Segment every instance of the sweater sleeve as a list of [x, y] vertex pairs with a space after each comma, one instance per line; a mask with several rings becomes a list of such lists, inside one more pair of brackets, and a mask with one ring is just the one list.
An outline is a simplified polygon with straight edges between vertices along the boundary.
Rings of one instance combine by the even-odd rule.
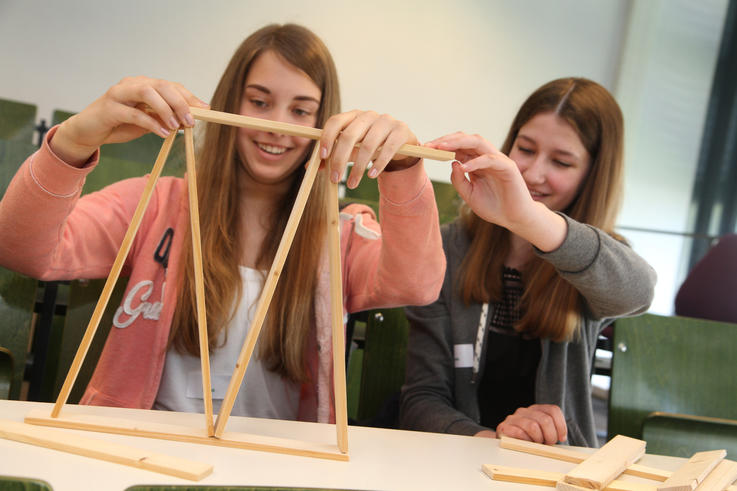
[[99, 159], [98, 152], [84, 168], [73, 167], [60, 160], [51, 150], [48, 143], [54, 134], [52, 129], [47, 135], [40, 149], [26, 160], [11, 182], [0, 204], [0, 228], [3, 232], [3, 239], [0, 243], [0, 265], [33, 277], [45, 280], [104, 277], [108, 274], [116, 256], [141, 191], [141, 186], [137, 179], [118, 183], [102, 191], [79, 198], [86, 175], [94, 169]]
[[398, 171], [382, 173], [379, 178], [380, 201], [379, 208], [380, 219], [378, 224], [369, 208], [358, 205], [347, 206], [341, 214], [345, 220], [342, 232], [346, 235], [344, 251], [344, 268], [346, 307], [350, 313], [372, 308], [427, 304], [437, 299], [445, 270], [445, 260], [441, 243], [437, 208], [431, 183], [421, 162], [411, 167]]
[[[443, 285], [438, 300], [426, 307], [407, 307], [405, 311], [411, 325], [407, 356], [405, 382], [402, 388], [400, 403], [400, 427], [404, 429], [467, 435], [472, 435], [487, 428], [478, 424], [469, 416], [456, 408], [455, 393], [455, 364], [453, 332], [449, 307], [453, 294], [452, 272], [449, 267], [445, 274]], [[450, 230], [447, 226], [443, 232], [444, 248], [447, 252]], [[450, 265], [452, 259], [446, 258]]]
[[593, 226], [582, 224], [562, 214], [567, 223], [568, 229], [566, 237], [559, 248], [547, 253], [536, 251], [539, 256], [548, 261], [556, 268], [560, 275], [574, 286], [585, 299], [592, 318], [597, 319], [612, 318], [635, 315], [645, 312], [652, 302], [656, 280], [656, 274], [653, 268], [627, 245]]

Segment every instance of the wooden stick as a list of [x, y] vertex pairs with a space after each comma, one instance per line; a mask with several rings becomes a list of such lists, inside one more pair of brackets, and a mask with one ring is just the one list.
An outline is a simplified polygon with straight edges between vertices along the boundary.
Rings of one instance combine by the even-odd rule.
[[[564, 447], [547, 445], [520, 440], [504, 436], [500, 438], [500, 447], [508, 449], [569, 462], [581, 463], [592, 454]], [[632, 464], [623, 472], [626, 474], [658, 481], [664, 481], [672, 475], [672, 472], [646, 466], [639, 464]]]
[[[304, 137], [317, 140], [322, 136], [322, 129], [250, 117], [246, 116], [194, 107], [190, 107], [190, 112], [195, 119], [226, 125], [244, 127], [294, 136]], [[455, 160], [455, 153], [416, 145], [405, 144], [401, 146], [397, 154], [414, 157], [443, 161]]]
[[[485, 473], [494, 480], [542, 486], [555, 487], [564, 477], [563, 473], [527, 469], [485, 464], [481, 467]], [[655, 486], [632, 481], [614, 480], [604, 489], [608, 491], [656, 491]]]
[[345, 328], [343, 320], [343, 303], [342, 284], [338, 187], [336, 183], [329, 182], [329, 193], [328, 213], [328, 232], [330, 267], [330, 289], [331, 287], [333, 374], [334, 383], [336, 430], [338, 446], [341, 452], [348, 453], [347, 425], [347, 404], [345, 362]]
[[215, 437], [221, 437], [236, 398], [264, 320], [277, 283], [281, 274], [283, 265], [285, 261], [317, 173], [320, 164], [319, 145], [316, 144], [309, 162], [294, 204], [264, 286], [250, 327], [239, 356], [225, 396], [222, 403], [215, 425]]
[[[25, 422], [30, 424], [135, 436], [210, 445], [272, 452], [284, 454], [341, 461], [349, 461], [349, 456], [340, 452], [337, 446], [312, 442], [260, 435], [234, 432], [225, 432], [221, 438], [208, 436], [203, 429], [190, 426], [157, 423], [153, 422], [120, 418], [103, 417], [87, 414], [73, 414], [69, 411], [57, 418], [51, 418], [47, 412], [37, 409], [29, 412], [25, 418]], [[200, 417], [192, 413], [191, 418]]]
[[618, 434], [563, 477], [565, 482], [588, 489], [603, 489], [618, 476], [631, 464], [645, 454], [646, 442]]
[[67, 400], [106, 307], [138, 229], [159, 176], [169, 153], [177, 132], [172, 132], [164, 141], [153, 168], [144, 188], [141, 198], [134, 213], [108, 277], [84, 335], [81, 341], [52, 411], [52, 417], [57, 417], [62, 407]]
[[207, 432], [211, 437], [214, 433], [212, 395], [210, 371], [209, 348], [202, 257], [196, 174], [193, 133], [192, 128], [184, 127], [184, 133], [189, 207], [195, 286], [197, 315], [204, 407]]
[[662, 484], [658, 486], [658, 491], [693, 491], [706, 477], [726, 456], [726, 450], [714, 450], [716, 451], [699, 452], [695, 454], [682, 466], [678, 469]]
[[730, 486], [737, 478], [737, 463], [730, 460], [724, 459], [710, 472], [701, 484], [697, 487], [697, 491], [720, 491], [725, 489], [730, 490], [736, 486]]
[[0, 420], [0, 437], [11, 440], [116, 463], [196, 481], [200, 480], [212, 473], [212, 465], [147, 451], [119, 444], [83, 437], [77, 435], [71, 436], [63, 431], [39, 427], [14, 421]]

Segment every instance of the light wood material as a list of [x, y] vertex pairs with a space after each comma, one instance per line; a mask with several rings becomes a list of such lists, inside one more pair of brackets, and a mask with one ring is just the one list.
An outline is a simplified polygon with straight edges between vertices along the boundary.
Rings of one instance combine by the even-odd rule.
[[[502, 466], [486, 464], [481, 467], [488, 476], [495, 480], [525, 484], [553, 487], [564, 478], [563, 473]], [[632, 481], [614, 480], [604, 489], [611, 491], [656, 491], [655, 486]]]
[[699, 452], [693, 455], [683, 466], [678, 469], [662, 484], [658, 486], [658, 491], [693, 491], [706, 477], [726, 456], [726, 450], [714, 450], [716, 451]]
[[344, 453], [348, 453], [347, 420], [347, 397], [345, 363], [340, 360], [345, 360], [345, 326], [343, 320], [343, 302], [340, 241], [339, 200], [337, 184], [330, 182], [328, 191], [329, 197], [328, 208], [328, 230], [330, 274], [331, 308], [333, 371], [335, 402], [335, 416], [338, 448]]
[[728, 491], [730, 491], [736, 487], [729, 485], [737, 479], [737, 463], [730, 460], [724, 459], [710, 472], [701, 484], [697, 487], [697, 491], [722, 491], [726, 487]]
[[230, 414], [245, 373], [269, 306], [298, 225], [311, 190], [320, 164], [319, 146], [315, 145], [290, 215], [269, 272], [266, 278], [252, 322], [237, 361], [235, 370], [232, 376], [215, 424], [215, 436], [221, 437]]
[[[216, 123], [250, 128], [294, 136], [304, 137], [317, 140], [322, 136], [322, 129], [244, 116], [190, 106], [190, 112], [195, 119]], [[433, 160], [446, 161], [455, 159], [455, 153], [416, 145], [405, 144], [401, 146], [397, 154], [412, 157], [425, 158]]]
[[184, 134], [190, 222], [195, 284], [195, 290], [201, 367], [205, 422], [208, 436], [214, 434], [212, 395], [210, 371], [209, 350], [203, 269], [197, 187], [194, 149], [193, 132], [192, 128], [184, 128]]
[[349, 461], [348, 456], [340, 452], [336, 446], [297, 440], [234, 432], [225, 432], [220, 438], [208, 436], [205, 430], [193, 427], [97, 416], [86, 414], [71, 414], [71, 410], [56, 418], [50, 417], [48, 413], [40, 410], [33, 410], [26, 415], [25, 422], [30, 424], [144, 437], [211, 445], [273, 452], [278, 453], [343, 461]]
[[93, 458], [121, 464], [191, 480], [198, 481], [211, 474], [213, 469], [212, 465], [193, 461], [105, 441], [71, 435], [63, 431], [40, 427], [14, 421], [0, 420], [0, 437], [7, 439]]
[[[581, 463], [592, 454], [560, 446], [554, 446], [535, 443], [503, 436], [500, 438], [500, 447], [506, 449], [518, 451], [540, 456], [576, 463]], [[630, 475], [658, 481], [664, 481], [670, 477], [673, 472], [654, 468], [638, 464], [631, 464], [623, 473]]]
[[618, 434], [563, 477], [565, 482], [590, 489], [603, 489], [629, 466], [645, 454], [646, 442]]
[[177, 132], [172, 132], [164, 141], [150, 175], [146, 183], [140, 200], [134, 213], [108, 277], [71, 365], [52, 411], [52, 417], [57, 417], [67, 400], [106, 307], [145, 212], [148, 205], [156, 183], [160, 175]]

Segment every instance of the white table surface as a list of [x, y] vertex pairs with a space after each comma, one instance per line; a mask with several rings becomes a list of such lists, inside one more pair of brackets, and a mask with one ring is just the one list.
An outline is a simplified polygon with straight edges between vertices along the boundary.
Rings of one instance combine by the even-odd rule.
[[[213, 473], [201, 481], [195, 482], [135, 468], [0, 438], [0, 474], [42, 479], [50, 483], [55, 491], [77, 491], [91, 489], [98, 491], [121, 491], [135, 484], [225, 485], [320, 487], [366, 490], [491, 490], [548, 491], [553, 488], [493, 481], [482, 472], [482, 463], [564, 472], [573, 468], [573, 464], [499, 448], [499, 440], [450, 435], [348, 426], [349, 462], [345, 462], [215, 446], [85, 431], [51, 428], [56, 431], [109, 441], [214, 465]], [[321, 424], [234, 417], [228, 419], [227, 431], [253, 433], [335, 444], [335, 426]], [[186, 425], [192, 421], [192, 414], [69, 405], [74, 411], [83, 410], [97, 415]], [[21, 421], [31, 409], [51, 410], [52, 404], [0, 400], [0, 419]], [[639, 463], [673, 471], [685, 460], [647, 454]], [[204, 417], [196, 414], [195, 424], [204, 426]]]

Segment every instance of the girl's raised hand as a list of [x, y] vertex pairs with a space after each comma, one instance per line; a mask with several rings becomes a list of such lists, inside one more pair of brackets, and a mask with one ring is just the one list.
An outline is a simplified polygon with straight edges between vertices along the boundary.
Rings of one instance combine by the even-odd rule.
[[374, 162], [368, 173], [368, 177], [375, 178], [384, 170], [390, 171], [412, 166], [420, 160], [413, 157], [397, 156], [396, 152], [404, 144], [417, 144], [417, 140], [406, 124], [386, 114], [382, 115], [371, 111], [355, 110], [332, 116], [325, 124], [320, 141], [321, 151], [321, 158], [326, 159], [331, 181], [337, 184], [344, 172], [348, 162], [355, 162], [347, 180], [347, 186], [352, 189], [357, 187], [369, 163]]
[[130, 141], [150, 131], [164, 137], [181, 126], [191, 127], [195, 123], [189, 111], [189, 106], [209, 107], [180, 84], [163, 80], [139, 76], [124, 78], [83, 110], [62, 123], [52, 139], [51, 148], [62, 160], [72, 165], [82, 166], [101, 144], [116, 143]]
[[458, 132], [430, 141], [426, 146], [455, 152], [457, 160], [452, 163], [451, 181], [461, 197], [477, 215], [485, 220], [513, 230], [518, 224], [526, 221], [534, 204], [523, 178], [515, 162], [498, 150], [481, 136]]

